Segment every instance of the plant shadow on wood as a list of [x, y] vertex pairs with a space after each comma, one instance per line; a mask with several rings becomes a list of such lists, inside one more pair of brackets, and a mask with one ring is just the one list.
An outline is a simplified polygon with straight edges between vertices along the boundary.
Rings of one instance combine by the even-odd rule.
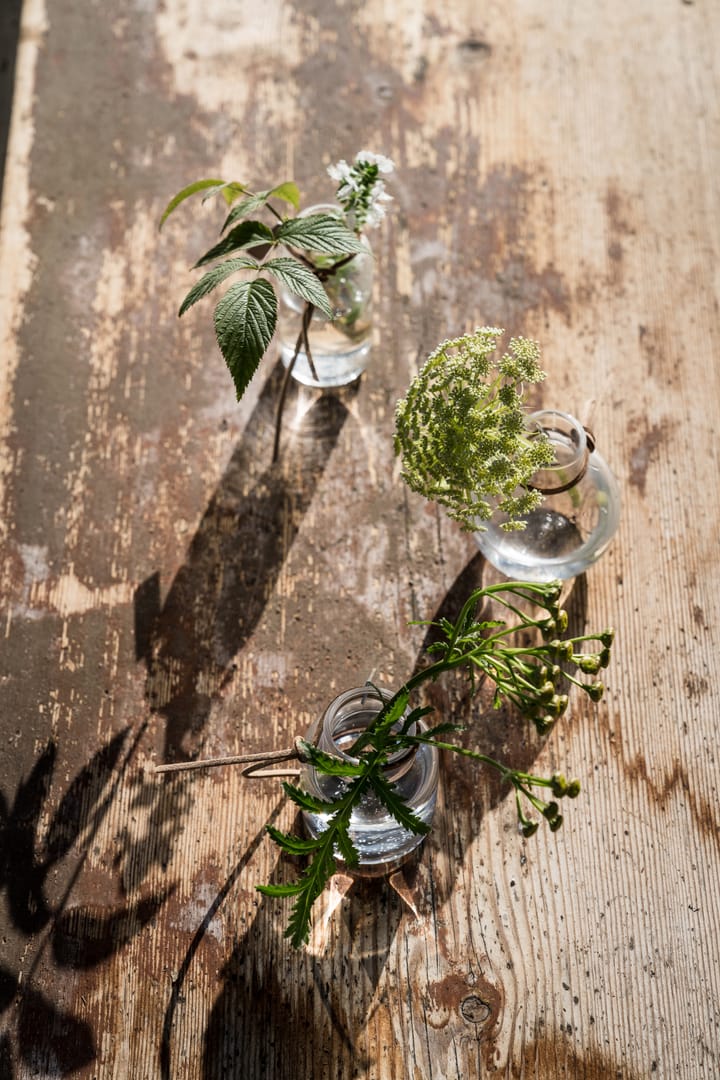
[[253, 632], [260, 619], [348, 414], [340, 394], [309, 397], [306, 390], [294, 387], [285, 414], [300, 413], [300, 419], [292, 425], [281, 461], [272, 465], [272, 410], [283, 368], [278, 364], [265, 385], [244, 434], [215, 491], [161, 608], [159, 574], [154, 574], [139, 587], [136, 597], [136, 654], [146, 662], [148, 671], [146, 693], [152, 710], [165, 718], [164, 762], [184, 760], [197, 756], [212, 702], [232, 678], [236, 656]]
[[[15, 1060], [36, 1071], [68, 1076], [96, 1059], [95, 1035], [90, 1025], [58, 1005], [33, 985], [42, 960], [43, 983], [52, 982], [53, 974], [95, 967], [123, 948], [160, 911], [171, 889], [111, 909], [84, 905], [68, 906], [67, 901], [106, 815], [142, 732], [126, 747], [129, 731], [126, 727], [102, 746], [74, 777], [54, 810], [48, 806], [57, 757], [57, 743], [51, 738], [38, 757], [27, 779], [20, 780], [12, 802], [0, 792], [0, 887], [6, 892], [8, 913], [16, 930], [31, 940], [47, 928], [47, 935], [29, 967], [20, 974], [9, 963], [0, 965], [0, 1014], [15, 1003], [16, 1029], [15, 1047], [10, 1030], [6, 1031], [0, 1044], [0, 1077], [12, 1078]], [[67, 878], [58, 897], [57, 882]], [[52, 952], [52, 967], [47, 952]]]
[[[284, 369], [278, 364], [267, 380], [246, 429], [206, 509], [182, 565], [161, 605], [159, 573], [151, 576], [135, 592], [136, 654], [147, 666], [146, 696], [154, 713], [165, 719], [163, 762], [192, 759], [200, 754], [210, 709], [230, 683], [237, 668], [236, 658], [259, 623], [349, 412], [344, 404], [358, 387], [320, 396], [292, 383], [286, 404], [284, 450], [278, 463], [271, 464], [275, 401]], [[155, 779], [137, 778], [135, 800], [143, 808], [147, 823], [144, 835], [134, 841], [126, 835], [123, 846], [123, 877], [126, 887], [136, 887], [153, 866], [165, 867], [192, 804], [192, 777], [182, 774], [158, 785]]]
[[[498, 780], [496, 774], [461, 757], [443, 755], [443, 784], [447, 794], [445, 816], [425, 842], [425, 849], [390, 879], [358, 879], [338, 905], [326, 905], [327, 924], [319, 949], [288, 955], [281, 928], [287, 912], [277, 900], [263, 899], [252, 923], [233, 951], [222, 972], [223, 987], [211, 1013], [205, 1036], [203, 1080], [268, 1076], [281, 1080], [299, 1075], [362, 1075], [371, 1062], [365, 1056], [370, 1043], [365, 1034], [375, 1014], [380, 1028], [387, 1023], [388, 995], [377, 990], [399, 927], [405, 921], [412, 936], [427, 935], [443, 903], [447, 900], [470, 846], [481, 827], [484, 815], [509, 795], [511, 786]], [[467, 679], [447, 677], [426, 689], [426, 702], [434, 706], [437, 716], [466, 724], [468, 731], [458, 737], [462, 744], [475, 746], [517, 768], [529, 769], [545, 743], [531, 724], [511, 709], [493, 710], [490, 688], [480, 686], [474, 697]], [[434, 616], [455, 619], [470, 591], [481, 585], [488, 566], [479, 554], [461, 573]], [[577, 579], [566, 602], [572, 633], [584, 626], [587, 596], [586, 579]], [[274, 881], [287, 881], [302, 870], [300, 861], [282, 857], [275, 868]], [[434, 637], [430, 629], [418, 657], [418, 666], [426, 664], [426, 648]], [[382, 1038], [394, 1039], [389, 1028]]]

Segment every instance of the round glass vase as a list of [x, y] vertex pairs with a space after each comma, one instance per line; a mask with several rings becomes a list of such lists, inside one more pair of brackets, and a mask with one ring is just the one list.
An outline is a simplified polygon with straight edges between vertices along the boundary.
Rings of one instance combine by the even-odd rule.
[[481, 552], [494, 567], [512, 579], [544, 582], [569, 579], [583, 572], [599, 558], [606, 549], [618, 527], [620, 511], [620, 495], [617, 483], [609, 467], [595, 448], [593, 437], [578, 420], [566, 413], [553, 410], [541, 410], [528, 417], [529, 426], [542, 430], [549, 438], [555, 452], [555, 464], [536, 472], [530, 486], [544, 494], [541, 506], [523, 518], [525, 529], [505, 532], [501, 527], [508, 517], [496, 511], [484, 530], [474, 534]]
[[[278, 327], [282, 362], [287, 369], [298, 349], [291, 375], [302, 384], [315, 388], [336, 387], [349, 384], [360, 376], [368, 364], [371, 345], [371, 328], [373, 273], [373, 258], [369, 244], [363, 235], [362, 241], [367, 250], [349, 257], [339, 256], [333, 257], [307, 253], [316, 268], [323, 270], [337, 263], [342, 265], [322, 282], [334, 312], [332, 321], [315, 308], [308, 329], [310, 357], [302, 340], [301, 334], [306, 303], [282, 284], [278, 286], [279, 302]], [[341, 211], [336, 204], [320, 204], [306, 208], [299, 216], [322, 213], [340, 217]]]
[[[372, 791], [367, 791], [353, 810], [348, 831], [359, 856], [359, 863], [351, 872], [365, 876], [386, 875], [407, 860], [424, 839], [423, 835], [412, 832], [401, 825]], [[326, 753], [348, 762], [357, 761], [348, 752], [391, 697], [390, 693], [367, 686], [346, 690], [332, 701], [321, 718], [310, 729], [307, 738]], [[435, 809], [438, 781], [438, 749], [425, 743], [417, 748], [400, 751], [390, 757], [384, 770], [386, 778], [410, 808], [424, 822], [430, 826]], [[313, 766], [305, 765], [301, 771], [300, 784], [311, 795], [324, 800], [334, 800], [341, 796], [350, 781], [318, 772]], [[303, 811], [305, 825], [311, 837], [317, 837], [327, 826], [330, 815]], [[418, 720], [410, 732], [422, 732], [428, 728]], [[336, 860], [341, 867], [343, 859], [336, 853]]]

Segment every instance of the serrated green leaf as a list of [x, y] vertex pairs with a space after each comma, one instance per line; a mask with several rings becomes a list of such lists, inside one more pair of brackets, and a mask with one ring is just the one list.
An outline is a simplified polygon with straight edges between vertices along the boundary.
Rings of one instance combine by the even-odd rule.
[[276, 238], [292, 246], [309, 251], [334, 256], [357, 253], [368, 250], [353, 232], [336, 217], [326, 214], [314, 214], [285, 221], [275, 227], [274, 232]]
[[379, 770], [373, 772], [370, 779], [374, 792], [386, 808], [402, 826], [417, 834], [424, 835], [430, 831], [430, 825], [424, 822], [412, 812], [402, 798]]
[[409, 691], [403, 688], [388, 702], [384, 706], [369, 728], [356, 740], [351, 750], [352, 755], [356, 756], [359, 750], [371, 743], [381, 749], [385, 736], [395, 724], [400, 721], [409, 701]]
[[232, 375], [238, 400], [242, 397], [272, 339], [277, 320], [277, 300], [271, 284], [261, 278], [234, 284], [220, 300], [215, 308], [214, 319], [216, 334], [219, 346]]
[[232, 274], [242, 269], [259, 269], [259, 264], [253, 257], [248, 255], [226, 261], [208, 272], [194, 285], [184, 300], [177, 315], [182, 316], [194, 303], [212, 291], [215, 287]]
[[267, 200], [268, 192], [264, 192], [250, 195], [235, 206], [226, 219], [221, 229], [221, 234], [235, 222], [262, 207]]
[[285, 852], [295, 855], [299, 855], [308, 854], [317, 849], [319, 842], [317, 838], [313, 838], [309, 839], [300, 837], [290, 833], [286, 833], [270, 825], [266, 825], [266, 831], [271, 837]]
[[314, 813], [328, 814], [332, 812], [335, 804], [331, 802], [324, 801], [285, 781], [283, 788], [287, 796], [301, 809]]
[[359, 864], [359, 855], [350, 837], [346, 824], [338, 824], [336, 831], [336, 844], [340, 855], [348, 867], [352, 868]]
[[427, 706], [420, 708], [416, 708], [411, 711], [405, 719], [400, 730], [402, 734], [406, 734], [423, 717], [434, 711], [433, 706]]
[[364, 769], [362, 765], [349, 762], [323, 752], [313, 745], [303, 742], [303, 749], [310, 763], [325, 775], [344, 777], [356, 777], [363, 774]]
[[235, 251], [262, 245], [272, 244], [274, 240], [272, 230], [262, 222], [253, 220], [243, 222], [237, 226], [221, 241], [202, 256], [194, 266], [198, 268]]
[[312, 906], [323, 890], [335, 867], [333, 851], [334, 829], [330, 835], [323, 834], [326, 842], [316, 855], [301, 878], [302, 889], [293, 907], [285, 934], [290, 939], [293, 946], [299, 948], [309, 940]]
[[281, 281], [289, 290], [315, 306], [324, 313], [329, 320], [333, 318], [333, 309], [328, 299], [326, 292], [313, 272], [296, 260], [290, 257], [280, 257], [268, 261], [263, 264], [262, 269], [271, 273]]
[[204, 179], [195, 182], [184, 188], [171, 199], [164, 211], [160, 220], [158, 228], [161, 229], [165, 221], [168, 217], [175, 209], [179, 205], [186, 199], [199, 191], [214, 187], [218, 189], [224, 185], [223, 179]]

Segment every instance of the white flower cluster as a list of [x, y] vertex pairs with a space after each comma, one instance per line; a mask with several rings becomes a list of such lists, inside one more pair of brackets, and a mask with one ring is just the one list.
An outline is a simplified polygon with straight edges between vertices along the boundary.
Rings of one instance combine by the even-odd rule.
[[352, 165], [348, 164], [344, 159], [327, 168], [329, 177], [338, 183], [336, 197], [357, 231], [376, 226], [386, 215], [386, 204], [392, 200], [385, 187], [385, 182], [380, 178], [380, 174], [388, 174], [394, 171], [394, 163], [386, 156], [363, 150], [356, 155]]

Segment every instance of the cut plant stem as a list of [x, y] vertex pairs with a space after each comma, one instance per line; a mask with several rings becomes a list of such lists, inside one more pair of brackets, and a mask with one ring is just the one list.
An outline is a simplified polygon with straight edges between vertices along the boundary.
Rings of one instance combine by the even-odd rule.
[[286, 369], [280, 391], [276, 413], [275, 433], [272, 460], [273, 465], [278, 461], [279, 455], [282, 420], [289, 381], [300, 351], [304, 342], [306, 355], [312, 375], [316, 382], [319, 382], [309, 344], [309, 327], [315, 308], [312, 303], [306, 302], [302, 318], [302, 324], [295, 346], [293, 355]]

